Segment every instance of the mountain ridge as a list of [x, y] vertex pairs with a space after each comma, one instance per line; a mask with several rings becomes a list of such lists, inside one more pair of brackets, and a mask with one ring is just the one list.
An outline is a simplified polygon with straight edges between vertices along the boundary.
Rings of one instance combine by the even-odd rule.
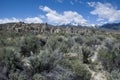
[[116, 23], [108, 23], [100, 25], [88, 25], [90, 26], [86, 25], [88, 26], [82, 25], [77, 25], [67, 24], [63, 25], [65, 24], [61, 25], [54, 25], [46, 23], [31, 23], [17, 22], [11, 22], [13, 23], [8, 23], [0, 24], [0, 26], [4, 25], [5, 26], [11, 26], [15, 24], [19, 24], [30, 25], [42, 25], [46, 24], [51, 27], [60, 27], [65, 28], [69, 27], [69, 28], [73, 27], [82, 28], [89, 28], [98, 29], [102, 29], [105, 30], [103, 29], [107, 30], [105, 29], [110, 30], [120, 30], [120, 22]]

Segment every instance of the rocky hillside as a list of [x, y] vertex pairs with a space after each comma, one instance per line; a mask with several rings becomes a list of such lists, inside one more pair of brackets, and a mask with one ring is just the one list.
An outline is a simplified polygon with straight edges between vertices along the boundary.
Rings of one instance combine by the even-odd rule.
[[68, 27], [62, 28], [58, 26], [59, 27], [52, 27], [51, 25], [47, 24], [26, 24], [21, 22], [19, 23], [14, 23], [4, 24], [0, 25], [0, 80], [120, 80], [120, 32], [118, 31], [113, 31], [99, 30], [84, 28], [72, 27]]

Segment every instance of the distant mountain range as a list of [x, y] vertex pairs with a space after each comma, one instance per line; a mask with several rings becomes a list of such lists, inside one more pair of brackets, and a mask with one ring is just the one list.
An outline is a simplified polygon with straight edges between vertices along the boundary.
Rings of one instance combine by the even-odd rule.
[[[85, 26], [79, 25], [76, 27], [85, 28], [90, 28], [101, 29], [105, 29], [116, 30], [120, 30], [120, 23], [108, 23], [106, 24], [101, 25], [89, 26]], [[74, 26], [69, 24], [67, 25], [61, 25], [61, 27], [72, 27]]]
[[[78, 25], [76, 26], [71, 24], [61, 25], [56, 25], [56, 26], [45, 23], [40, 24], [42, 25], [46, 24], [50, 27], [64, 27], [64, 28], [68, 27], [72, 27], [85, 28], [92, 28], [99, 29], [103, 29], [116, 30], [120, 30], [120, 23], [109, 23], [101, 25], [87, 26]], [[0, 24], [0, 26], [4, 25], [5, 27], [14, 25], [16, 23], [7, 23], [5, 24]], [[28, 23], [21, 22], [21, 23], [26, 24]], [[40, 25], [38, 24], [40, 23], [36, 24], [36, 25]], [[34, 23], [33, 25], [35, 25]], [[31, 24], [32, 24], [32, 23], [31, 22]]]
[[107, 29], [116, 30], [120, 30], [120, 23], [109, 23], [102, 25], [98, 28], [103, 29]]

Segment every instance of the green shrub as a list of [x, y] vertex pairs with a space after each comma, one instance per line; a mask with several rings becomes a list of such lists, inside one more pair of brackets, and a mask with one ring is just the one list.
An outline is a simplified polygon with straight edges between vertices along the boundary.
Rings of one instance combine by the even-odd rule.
[[3, 60], [5, 64], [9, 70], [10, 71], [11, 70], [15, 70], [16, 61], [15, 56], [15, 55], [14, 51], [7, 49], [5, 51], [4, 60]]
[[67, 51], [68, 46], [66, 40], [63, 38], [59, 36], [53, 36], [51, 37], [47, 40], [46, 47], [47, 48], [52, 51], [56, 50], [57, 49], [61, 50], [59, 51], [66, 53], [64, 52], [68, 52]]
[[93, 55], [92, 49], [89, 47], [83, 46], [82, 49], [83, 61], [83, 63], [87, 63], [88, 65], [89, 61], [88, 58], [92, 56], [90, 55]]
[[98, 57], [101, 61], [105, 69], [110, 70], [112, 69], [113, 65], [112, 66], [113, 62], [113, 56], [111, 52], [107, 49], [103, 49], [99, 51]]
[[60, 61], [59, 64], [60, 65], [64, 68], [67, 69], [71, 70], [73, 73], [75, 77], [75, 80], [80, 80], [78, 79], [85, 80], [90, 80], [91, 76], [91, 74], [88, 70], [85, 64], [82, 63], [78, 60], [77, 59], [75, 60], [64, 59]]
[[111, 76], [112, 80], [120, 80], [120, 71], [118, 70], [114, 70], [111, 72]]
[[85, 40], [84, 42], [85, 38], [86, 37], [80, 36], [75, 38], [75, 42], [79, 44], [84, 44]]
[[98, 36], [93, 36], [89, 35], [91, 36], [86, 36], [86, 40], [84, 41], [87, 46], [91, 46], [92, 47], [94, 45], [100, 45], [101, 43], [101, 41], [96, 37]]
[[1, 47], [0, 47], [0, 61], [4, 59], [5, 53], [4, 54], [5, 48]]
[[34, 80], [42, 80], [42, 78], [41, 74], [34, 74], [33, 79]]
[[16, 43], [15, 39], [11, 38], [8, 38], [6, 41], [7, 46], [14, 46]]
[[21, 74], [22, 73], [15, 71], [17, 72], [11, 72], [9, 75], [9, 80], [26, 80], [25, 75]]
[[88, 70], [86, 66], [87, 65], [85, 65], [81, 63], [76, 62], [72, 63], [72, 65], [73, 71], [76, 77], [76, 79], [74, 80], [80, 80], [78, 79], [85, 80], [90, 80], [91, 76], [91, 74]]

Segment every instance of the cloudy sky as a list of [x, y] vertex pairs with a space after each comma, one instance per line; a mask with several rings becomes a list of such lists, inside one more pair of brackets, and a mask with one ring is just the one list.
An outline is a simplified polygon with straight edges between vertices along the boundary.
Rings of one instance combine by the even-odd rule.
[[41, 23], [46, 22], [50, 24], [59, 25], [67, 24], [82, 25], [102, 24], [107, 23], [120, 22], [120, 0], [0, 0], [0, 23], [18, 22], [21, 21], [28, 23]]

